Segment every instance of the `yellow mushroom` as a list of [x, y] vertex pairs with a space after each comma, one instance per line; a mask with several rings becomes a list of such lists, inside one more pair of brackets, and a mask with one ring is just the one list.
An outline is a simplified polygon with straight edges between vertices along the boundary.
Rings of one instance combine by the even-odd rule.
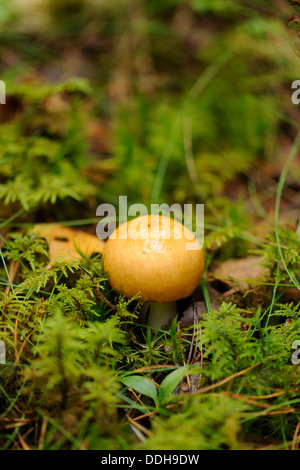
[[[176, 220], [160, 215], [145, 215], [137, 218], [123, 224], [113, 232], [104, 246], [103, 255], [103, 263], [104, 271], [108, 274], [110, 285], [118, 292], [129, 298], [139, 294], [139, 299], [145, 302], [148, 310], [151, 305], [151, 326], [156, 327], [162, 326], [165, 322], [166, 318], [176, 314], [176, 301], [190, 296], [196, 288], [203, 275], [204, 267], [204, 260], [203, 251], [195, 236], [186, 227]], [[169, 304], [168, 309], [166, 305], [160, 306], [156, 304]]]

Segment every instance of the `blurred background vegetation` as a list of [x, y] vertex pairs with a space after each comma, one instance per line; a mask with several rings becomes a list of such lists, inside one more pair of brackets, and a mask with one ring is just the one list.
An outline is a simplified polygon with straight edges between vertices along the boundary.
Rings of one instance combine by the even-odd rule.
[[[265, 219], [274, 204], [274, 184], [294, 138], [299, 116], [297, 107], [291, 103], [291, 82], [300, 76], [299, 60], [296, 54], [298, 37], [288, 26], [287, 19], [294, 11], [287, 1], [207, 0], [116, 0], [112, 2], [91, 0], [2, 0], [0, 8], [0, 76], [7, 88], [7, 105], [0, 108], [1, 133], [0, 138], [1, 178], [0, 191], [2, 220], [17, 214], [17, 222], [66, 221], [95, 218], [96, 206], [103, 202], [118, 204], [118, 195], [128, 195], [128, 203], [205, 203], [207, 224], [247, 226], [254, 211], [255, 218]], [[295, 168], [295, 180], [300, 170]]]

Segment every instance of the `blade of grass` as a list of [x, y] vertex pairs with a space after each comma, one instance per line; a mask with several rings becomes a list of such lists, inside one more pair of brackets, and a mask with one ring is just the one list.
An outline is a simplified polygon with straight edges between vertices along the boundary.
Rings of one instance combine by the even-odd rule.
[[287, 176], [291, 166], [292, 162], [297, 154], [298, 149], [300, 144], [300, 130], [295, 139], [289, 155], [286, 161], [282, 170], [278, 184], [275, 206], [275, 233], [278, 251], [281, 260], [288, 275], [295, 286], [300, 291], [300, 285], [294, 275], [289, 269], [283, 256], [282, 249], [280, 244], [279, 227], [280, 204], [283, 190]]

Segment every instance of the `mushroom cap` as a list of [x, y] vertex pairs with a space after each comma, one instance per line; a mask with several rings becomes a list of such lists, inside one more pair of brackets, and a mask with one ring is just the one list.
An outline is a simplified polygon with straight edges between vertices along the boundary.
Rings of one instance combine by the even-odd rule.
[[[134, 219], [119, 226], [108, 239], [103, 249], [103, 263], [104, 271], [108, 274], [110, 285], [118, 292], [130, 298], [139, 293], [139, 300], [157, 302], [171, 302], [188, 297], [196, 288], [203, 275], [204, 267], [204, 258], [202, 248], [194, 235], [186, 227], [176, 220], [160, 215], [146, 215]], [[186, 249], [192, 243], [194, 249]]]

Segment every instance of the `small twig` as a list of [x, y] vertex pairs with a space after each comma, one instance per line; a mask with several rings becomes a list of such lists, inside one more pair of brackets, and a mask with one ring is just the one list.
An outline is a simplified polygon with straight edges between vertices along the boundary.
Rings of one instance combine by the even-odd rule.
[[23, 438], [19, 432], [17, 433], [19, 440], [19, 441], [24, 451], [25, 450], [31, 450], [29, 446], [28, 446]]
[[96, 300], [101, 301], [96, 303], [99, 305], [103, 301], [107, 306], [115, 311], [118, 311], [118, 308], [113, 304], [109, 301], [100, 289], [99, 285], [97, 285], [94, 289], [94, 294], [96, 298]]
[[7, 295], [8, 295], [10, 291], [17, 272], [19, 267], [19, 261], [14, 261], [14, 260], [10, 263], [9, 270], [9, 276], [10, 284], [6, 286], [5, 293]]
[[[7, 429], [13, 429], [18, 428], [24, 426], [25, 426], [33, 420], [30, 419], [17, 419], [16, 422], [11, 422], [11, 423], [4, 426], [6, 430]], [[5, 417], [4, 420], [5, 422]]]
[[23, 351], [30, 337], [35, 331], [37, 329], [37, 325], [28, 335], [24, 340], [22, 343], [20, 348], [18, 352], [16, 350], [15, 355], [15, 359], [14, 366], [17, 366], [18, 364]]
[[132, 426], [136, 428], [148, 437], [151, 437], [152, 435], [151, 431], [150, 431], [139, 423], [138, 423], [130, 417], [127, 414], [127, 418], [129, 422]]
[[294, 432], [293, 439], [291, 446], [291, 450], [296, 450], [298, 446], [298, 442], [300, 438], [299, 434], [300, 428], [300, 421], [298, 421], [297, 425]]
[[[142, 401], [140, 397], [142, 396], [141, 394], [137, 395], [135, 391], [130, 387], [129, 388], [130, 392], [134, 395], [137, 401], [145, 408], [146, 408], [147, 412], [150, 412], [150, 410], [148, 410], [148, 409]], [[127, 412], [127, 417], [129, 417], [130, 411], [132, 410], [129, 410], [128, 414]]]
[[47, 430], [48, 422], [46, 418], [44, 417], [41, 427], [41, 430], [38, 445], [38, 450], [44, 449], [43, 448], [43, 446]]
[[14, 333], [14, 342], [15, 358], [16, 362], [17, 360], [18, 355], [17, 348], [17, 342], [18, 344], [17, 335], [17, 331], [18, 323], [19, 313], [21, 312], [18, 312], [15, 322]]
[[[216, 388], [221, 386], [240, 376], [257, 367], [262, 364], [262, 361], [259, 361], [259, 362], [230, 376], [216, 383], [203, 388], [189, 393], [192, 394], [198, 394], [205, 393]], [[268, 360], [274, 358], [274, 356], [269, 356], [269, 357], [265, 359]]]

